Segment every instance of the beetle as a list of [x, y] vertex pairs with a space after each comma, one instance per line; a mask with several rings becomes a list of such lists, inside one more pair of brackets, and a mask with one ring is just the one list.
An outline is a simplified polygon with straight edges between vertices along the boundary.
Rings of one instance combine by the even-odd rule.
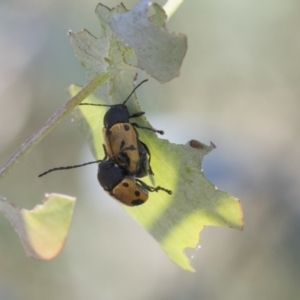
[[[145, 177], [147, 174], [154, 175], [150, 164], [151, 158], [151, 154], [146, 144], [139, 140], [139, 136], [136, 128], [146, 129], [161, 134], [165, 133], [163, 131], [148, 127], [141, 126], [134, 122], [130, 122], [130, 118], [135, 118], [143, 115], [146, 113], [141, 111], [130, 115], [129, 111], [126, 105], [126, 103], [139, 86], [148, 80], [146, 79], [139, 83], [133, 90], [123, 103], [119, 104], [109, 105], [89, 103], [82, 103], [79, 105], [89, 105], [110, 107], [110, 109], [105, 113], [103, 123], [104, 123], [104, 127], [102, 131], [104, 139], [104, 141], [109, 157], [115, 157], [116, 163], [127, 168], [130, 172], [134, 173], [134, 177]], [[126, 150], [120, 151], [121, 146], [124, 146], [124, 149], [128, 149], [128, 147], [133, 146], [137, 149], [134, 151], [130, 151]]]
[[[114, 198], [124, 204], [130, 206], [135, 206], [140, 205], [144, 203], [148, 200], [148, 192], [156, 192], [160, 190], [164, 191], [169, 194], [173, 194], [171, 191], [160, 186], [154, 187], [148, 185], [144, 182], [140, 180], [135, 178], [133, 173], [128, 170], [128, 169], [118, 165], [112, 157], [109, 157], [106, 148], [103, 144], [105, 155], [104, 159], [90, 162], [78, 165], [69, 166], [63, 167], [53, 168], [39, 175], [38, 177], [41, 177], [53, 171], [61, 170], [65, 170], [84, 166], [95, 163], [99, 163], [97, 177], [100, 184], [107, 193]], [[133, 147], [129, 147], [129, 149], [124, 148], [121, 150], [128, 150], [133, 151], [136, 149]]]
[[144, 203], [148, 200], [148, 192], [156, 192], [160, 190], [164, 191], [169, 194], [173, 194], [171, 191], [166, 189], [159, 186], [155, 187], [150, 186], [140, 180], [135, 178], [132, 173], [116, 164], [112, 157], [107, 160], [103, 161], [99, 163], [98, 169], [98, 173], [97, 177], [100, 184], [107, 193], [111, 196], [122, 203], [129, 206], [136, 206], [140, 205]]
[[[115, 157], [116, 162], [120, 165], [125, 167], [131, 172], [135, 174], [135, 177], [143, 177], [147, 175], [147, 174], [154, 175], [152, 169], [150, 165], [151, 157], [150, 152], [146, 144], [139, 140], [137, 131], [135, 129], [130, 123], [119, 123], [114, 125], [110, 128], [103, 128], [104, 142], [106, 146], [108, 155], [110, 157]], [[131, 151], [127, 149], [131, 146], [136, 147], [136, 151]], [[127, 150], [119, 151], [122, 147]]]

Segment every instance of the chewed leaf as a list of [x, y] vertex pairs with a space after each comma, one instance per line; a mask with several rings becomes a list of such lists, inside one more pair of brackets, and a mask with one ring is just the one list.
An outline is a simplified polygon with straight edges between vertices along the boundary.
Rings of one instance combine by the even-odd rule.
[[[195, 248], [199, 241], [199, 235], [204, 226], [224, 226], [242, 230], [243, 224], [243, 219], [241, 206], [239, 200], [227, 193], [220, 191], [211, 183], [207, 181], [201, 169], [201, 164], [205, 155], [215, 148], [213, 144], [207, 146], [197, 141], [192, 141], [185, 145], [178, 145], [157, 137], [154, 133], [144, 130], [138, 130], [141, 140], [148, 146], [151, 153], [151, 165], [155, 175], [141, 179], [149, 185], [161, 186], [172, 191], [172, 196], [162, 191], [150, 193], [148, 201], [144, 204], [133, 208], [124, 206], [127, 212], [157, 240], [168, 255], [170, 259], [176, 263], [184, 269], [192, 271], [193, 269], [188, 258], [183, 251], [187, 248]], [[75, 117], [84, 135], [88, 137], [88, 142], [96, 159], [103, 158], [103, 139], [101, 133], [103, 125], [103, 117], [108, 108], [100, 107], [82, 106], [76, 110]], [[148, 124], [144, 117], [138, 117], [140, 125], [147, 126]], [[69, 89], [71, 94], [76, 94], [80, 88], [73, 86]], [[94, 96], [85, 100], [90, 103], [98, 101]]]
[[[100, 22], [100, 33], [98, 38], [94, 36], [86, 30], [75, 33], [69, 31], [70, 41], [74, 49], [75, 54], [85, 68], [87, 75], [87, 80], [91, 81], [100, 73], [107, 72], [111, 74], [111, 80], [97, 90], [95, 94], [101, 99], [111, 100], [111, 104], [120, 103], [123, 99], [124, 93], [130, 93], [136, 73], [136, 69], [124, 63], [124, 55], [131, 58], [134, 52], [126, 45], [122, 42], [118, 40], [109, 27], [107, 23], [109, 19], [115, 15], [126, 11], [125, 7], [121, 4], [115, 8], [110, 9], [100, 3], [95, 10]], [[113, 95], [111, 95], [113, 90]]]
[[[145, 130], [138, 130], [142, 141], [149, 147], [151, 154], [151, 166], [156, 176], [142, 179], [149, 185], [157, 185], [171, 190], [174, 194], [170, 195], [162, 191], [150, 193], [149, 199], [145, 204], [133, 208], [125, 207], [129, 214], [139, 222], [159, 243], [173, 261], [186, 270], [193, 270], [188, 258], [184, 252], [185, 248], [194, 248], [199, 243], [199, 235], [204, 226], [225, 226], [239, 229], [243, 227], [242, 213], [240, 202], [232, 196], [215, 188], [213, 184], [207, 181], [201, 171], [201, 164], [204, 157], [213, 149], [214, 145], [207, 146], [196, 141], [183, 145], [173, 144], [166, 140], [160, 139], [153, 133]], [[85, 102], [92, 103], [122, 103], [130, 93], [133, 88], [133, 81], [135, 77], [135, 66], [143, 69], [161, 82], [165, 82], [177, 76], [187, 48], [186, 37], [182, 35], [169, 33], [165, 27], [166, 14], [157, 4], [153, 4], [154, 15], [148, 18], [148, 0], [141, 0], [130, 13], [121, 5], [113, 9], [109, 9], [101, 4], [97, 6], [96, 13], [100, 21], [100, 36], [96, 38], [86, 31], [70, 34], [75, 53], [86, 69], [89, 81], [101, 72], [107, 72], [111, 74], [107, 84], [99, 89], [96, 94], [98, 98], [90, 96]], [[81, 106], [74, 111], [74, 116], [81, 130], [84, 134], [96, 159], [103, 158], [103, 139], [102, 135], [103, 117], [107, 109], [103, 107]], [[141, 111], [134, 95], [128, 102], [128, 108], [131, 113]], [[148, 120], [143, 116], [135, 119], [141, 126], [149, 126]], [[81, 88], [71, 85], [70, 90], [71, 95], [75, 95]], [[118, 39], [124, 40], [125, 44]]]
[[[201, 169], [201, 163], [205, 155], [214, 149], [214, 145], [207, 146], [203, 144], [203, 147], [199, 149], [194, 149], [189, 145], [179, 145], [173, 144], [165, 140], [150, 137], [144, 132], [140, 131], [141, 140], [147, 144], [151, 153], [152, 165], [155, 175], [155, 183], [165, 187], [174, 191], [172, 196], [161, 194], [151, 194], [149, 200], [146, 204], [135, 208], [134, 210], [126, 207], [127, 212], [151, 233], [155, 239], [159, 242], [170, 258], [184, 269], [192, 271], [193, 269], [188, 258], [183, 251], [187, 248], [195, 248], [199, 242], [199, 235], [204, 226], [223, 226], [238, 229], [242, 229], [243, 225], [241, 208], [239, 200], [224, 192], [217, 190], [213, 184], [206, 180]], [[144, 180], [148, 184], [152, 183], [148, 180]]]
[[162, 83], [166, 82], [178, 76], [179, 76], [179, 70], [187, 50], [187, 40], [185, 35], [172, 33], [167, 31], [163, 23], [163, 17], [166, 17], [162, 9], [157, 4], [153, 7], [156, 13], [152, 21], [148, 18], [147, 13], [149, 5], [149, 0], [141, 0], [131, 11], [114, 16], [109, 22], [111, 28], [118, 37], [135, 50], [135, 53], [137, 57], [137, 67], [142, 69]]
[[[165, 29], [165, 23], [166, 15], [162, 8], [157, 4], [153, 4], [154, 14], [151, 18], [147, 18], [148, 1], [141, 1], [133, 10], [128, 12], [122, 4], [115, 8], [111, 9], [101, 4], [97, 5], [96, 11], [100, 24], [100, 32], [98, 37], [93, 36], [89, 31], [85, 30], [75, 33], [69, 32], [71, 43], [74, 49], [75, 54], [85, 68], [87, 73], [88, 82], [92, 80], [99, 74], [106, 72], [111, 73], [111, 80], [105, 85], [98, 89], [95, 93], [99, 99], [110, 100], [112, 104], [119, 103], [123, 100], [124, 94], [129, 94], [133, 82], [138, 68], [142, 69], [162, 83], [170, 80], [179, 75], [179, 71], [184, 57], [187, 50], [187, 44], [186, 35], [170, 33]], [[115, 93], [111, 96], [112, 91]]]
[[55, 257], [60, 253], [64, 246], [69, 229], [70, 224], [75, 202], [75, 198], [57, 194], [46, 195], [43, 205], [38, 205], [32, 210], [21, 209], [4, 199], [0, 197], [0, 210], [10, 222], [18, 234], [27, 255], [32, 258], [42, 260], [49, 260]]

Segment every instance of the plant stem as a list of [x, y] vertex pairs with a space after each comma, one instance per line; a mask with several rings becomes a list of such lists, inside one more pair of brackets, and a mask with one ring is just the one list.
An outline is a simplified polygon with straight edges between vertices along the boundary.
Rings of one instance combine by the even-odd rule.
[[98, 75], [89, 83], [84, 87], [72, 98], [63, 106], [49, 118], [43, 126], [22, 144], [20, 147], [8, 160], [0, 169], [0, 179], [4, 178], [11, 170], [13, 166], [17, 163], [41, 141], [64, 117], [68, 114], [88, 96], [98, 87], [104, 84], [109, 77], [109, 73], [103, 73]]

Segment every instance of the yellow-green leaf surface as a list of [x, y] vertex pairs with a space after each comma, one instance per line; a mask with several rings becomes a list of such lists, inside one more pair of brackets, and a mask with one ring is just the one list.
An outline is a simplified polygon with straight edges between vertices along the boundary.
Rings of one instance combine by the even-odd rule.
[[[205, 155], [213, 149], [214, 145], [207, 146], [195, 141], [186, 145], [173, 144], [166, 140], [158, 138], [155, 134], [146, 130], [139, 130], [141, 140], [148, 145], [151, 153], [151, 163], [155, 176], [142, 179], [148, 184], [162, 186], [173, 191], [172, 196], [161, 191], [151, 193], [148, 201], [143, 205], [136, 207], [124, 207], [130, 215], [154, 237], [161, 245], [172, 261], [176, 263], [184, 269], [192, 271], [193, 269], [188, 258], [183, 251], [187, 248], [195, 248], [199, 242], [199, 234], [205, 226], [224, 226], [242, 230], [243, 224], [240, 201], [229, 194], [218, 190], [213, 184], [206, 180], [201, 170], [201, 163]], [[102, 135], [103, 117], [108, 108], [102, 107], [82, 106], [76, 110], [75, 117], [88, 141], [95, 158], [100, 159], [104, 156], [102, 147], [103, 141]], [[145, 117], [135, 119], [142, 125], [150, 126]], [[94, 97], [89, 97], [85, 102], [94, 103], [101, 103]], [[79, 88], [73, 85], [70, 89], [71, 94], [77, 93]], [[129, 101], [136, 102], [134, 98]]]
[[12, 225], [18, 234], [27, 255], [28, 256], [35, 259], [45, 260], [49, 260], [57, 256], [62, 250], [66, 240], [73, 212], [75, 202], [75, 198], [57, 194], [45, 195], [44, 203], [36, 206], [33, 210], [22, 209], [17, 207], [5, 199], [0, 198], [0, 209]]

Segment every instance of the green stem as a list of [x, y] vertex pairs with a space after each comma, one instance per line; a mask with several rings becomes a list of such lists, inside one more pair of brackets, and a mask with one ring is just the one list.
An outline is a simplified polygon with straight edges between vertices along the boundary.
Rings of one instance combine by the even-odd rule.
[[18, 162], [40, 142], [59, 122], [77, 106], [98, 87], [104, 84], [109, 77], [109, 73], [102, 73], [97, 76], [89, 83], [84, 87], [71, 99], [63, 106], [49, 118], [43, 126], [22, 144], [21, 146], [8, 160], [0, 169], [0, 179], [6, 176], [13, 166]]
[[185, 0], [168, 0], [166, 4], [163, 7], [164, 10], [167, 15], [168, 19], [170, 19], [170, 18], [176, 11], [183, 2]]

